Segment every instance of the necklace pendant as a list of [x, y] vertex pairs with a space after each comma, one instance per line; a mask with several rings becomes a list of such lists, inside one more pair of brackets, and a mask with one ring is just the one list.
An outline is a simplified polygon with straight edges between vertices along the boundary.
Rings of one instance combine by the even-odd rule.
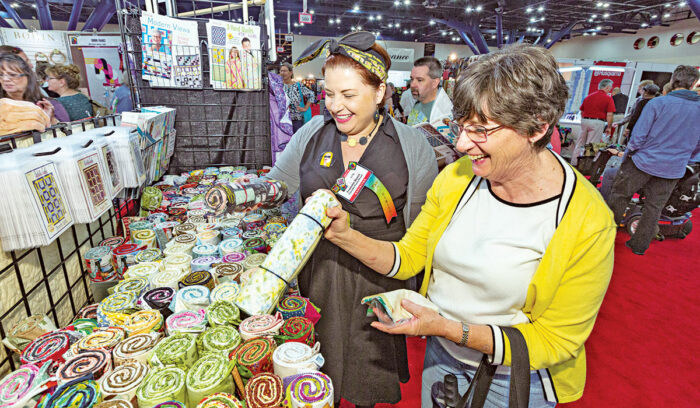
[[356, 139], [354, 139], [348, 138], [347, 142], [349, 147], [355, 147], [357, 143]]
[[359, 141], [360, 145], [364, 145], [363, 146], [367, 144], [368, 140], [368, 138], [364, 136], [359, 139]]

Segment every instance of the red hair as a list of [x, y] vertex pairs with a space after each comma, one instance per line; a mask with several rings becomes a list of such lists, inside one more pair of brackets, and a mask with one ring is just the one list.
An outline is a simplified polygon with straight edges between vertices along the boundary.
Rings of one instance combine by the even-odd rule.
[[[326, 60], [322, 68], [322, 72], [325, 77], [325, 69], [351, 68], [355, 70], [362, 79], [363, 83], [377, 89], [385, 82], [375, 74], [371, 72], [360, 64], [360, 63], [349, 57], [341, 54], [331, 54]], [[372, 45], [371, 49], [380, 55], [382, 60], [386, 62], [386, 71], [389, 71], [391, 64], [390, 57], [386, 50], [380, 45], [376, 43]], [[387, 90], [386, 89], [381, 102], [378, 104], [378, 108], [382, 107], [388, 98]]]

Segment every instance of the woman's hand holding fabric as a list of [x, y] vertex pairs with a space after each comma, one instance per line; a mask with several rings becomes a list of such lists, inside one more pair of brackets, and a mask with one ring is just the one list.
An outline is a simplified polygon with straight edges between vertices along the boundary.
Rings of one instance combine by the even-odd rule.
[[371, 326], [381, 331], [392, 334], [403, 334], [413, 336], [444, 336], [444, 330], [446, 326], [447, 320], [437, 312], [428, 308], [416, 304], [404, 298], [401, 303], [402, 307], [413, 315], [414, 317], [403, 323], [394, 325], [388, 325], [377, 321], [371, 323]]
[[41, 99], [41, 100], [36, 102], [36, 105], [40, 107], [49, 117], [51, 119], [51, 123], [53, 124], [57, 123], [57, 119], [55, 118], [54, 111], [54, 107], [50, 102], [45, 99]]
[[348, 213], [339, 206], [327, 208], [326, 212], [327, 216], [333, 219], [331, 223], [325, 232], [324, 237], [330, 241], [335, 243], [339, 240], [348, 235], [350, 229], [348, 217]]

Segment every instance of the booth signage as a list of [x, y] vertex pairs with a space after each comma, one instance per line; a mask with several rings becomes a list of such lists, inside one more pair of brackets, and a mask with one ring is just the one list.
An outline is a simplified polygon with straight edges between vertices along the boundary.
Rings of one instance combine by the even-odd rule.
[[293, 42], [294, 40], [294, 36], [292, 35], [285, 35], [285, 41], [288, 42]]
[[408, 62], [413, 63], [414, 59], [414, 48], [388, 48], [388, 50], [392, 64], [397, 63], [404, 63]]
[[278, 46], [277, 48], [276, 46], [276, 51], [279, 53], [283, 53], [285, 50], [286, 49], [282, 46]]
[[68, 34], [69, 44], [72, 46], [95, 47], [118, 47], [121, 43], [121, 37], [118, 35], [99, 35], [91, 34], [87, 35], [73, 34]]
[[313, 22], [313, 15], [309, 13], [301, 12], [299, 14], [299, 23], [304, 24], [312, 24]]

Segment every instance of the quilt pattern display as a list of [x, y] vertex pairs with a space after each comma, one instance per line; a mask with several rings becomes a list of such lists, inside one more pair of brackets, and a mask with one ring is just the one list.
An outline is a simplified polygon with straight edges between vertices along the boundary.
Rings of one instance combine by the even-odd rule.
[[68, 211], [58, 185], [54, 171], [55, 166], [48, 164], [30, 171], [25, 174], [39, 209], [43, 216], [42, 221], [50, 237], [57, 235], [71, 224], [72, 219]]

